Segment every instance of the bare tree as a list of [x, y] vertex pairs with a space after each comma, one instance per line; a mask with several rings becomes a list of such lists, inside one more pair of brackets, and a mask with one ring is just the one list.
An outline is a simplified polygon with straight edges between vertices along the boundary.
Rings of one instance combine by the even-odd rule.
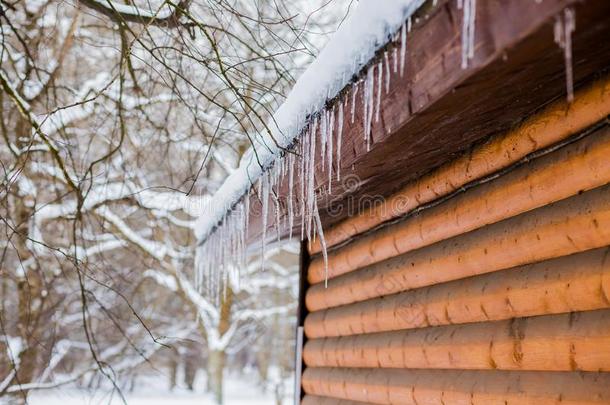
[[[199, 292], [192, 281], [195, 218], [223, 178], [233, 170], [256, 135], [266, 131], [270, 114], [282, 101], [300, 69], [316, 52], [317, 30], [337, 22], [331, 18], [319, 27], [301, 11], [301, 2], [288, 5], [273, 1], [136, 1], [85, 0], [67, 1], [1, 1], [0, 131], [2, 135], [0, 154], [2, 185], [0, 192], [0, 396], [18, 404], [26, 402], [29, 391], [104, 378], [121, 395], [125, 378], [160, 354], [175, 355], [167, 347], [198, 339], [207, 353], [211, 386], [219, 403], [222, 399], [222, 377], [227, 355], [238, 352], [245, 333], [264, 335], [270, 329], [255, 327], [294, 308], [287, 296], [291, 285], [277, 281], [293, 274], [281, 266], [257, 280], [255, 264], [243, 272], [252, 274], [252, 284], [233, 284], [218, 306]], [[276, 301], [265, 300], [275, 288]]]

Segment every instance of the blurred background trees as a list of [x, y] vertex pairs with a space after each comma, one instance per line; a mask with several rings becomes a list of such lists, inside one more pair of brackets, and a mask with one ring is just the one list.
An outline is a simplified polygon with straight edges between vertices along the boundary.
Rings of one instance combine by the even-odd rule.
[[218, 303], [209, 300], [193, 282], [195, 240], [194, 230], [198, 214], [225, 177], [237, 167], [240, 158], [285, 97], [295, 79], [343, 18], [350, 2], [327, 1], [165, 0], [1, 1], [0, 178], [0, 401], [23, 404], [31, 391], [63, 386], [113, 389], [118, 395], [137, 386], [140, 376], [155, 372], [164, 375], [169, 388], [178, 385], [192, 388], [198, 375], [206, 375], [207, 387], [219, 404], [223, 399], [223, 376], [227, 373], [255, 369], [262, 386], [282, 397], [287, 394], [286, 380], [292, 367], [293, 329], [297, 283], [295, 246], [269, 251], [264, 273], [255, 257]]

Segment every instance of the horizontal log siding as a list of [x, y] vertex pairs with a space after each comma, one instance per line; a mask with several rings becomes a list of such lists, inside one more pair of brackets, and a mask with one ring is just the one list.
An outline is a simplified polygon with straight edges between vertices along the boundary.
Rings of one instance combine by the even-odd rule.
[[610, 371], [610, 310], [595, 311], [512, 319], [503, 321], [432, 327], [422, 329], [309, 340], [304, 350], [304, 360], [307, 367], [410, 368], [453, 369], [567, 371]]
[[605, 246], [610, 244], [610, 185], [599, 188], [480, 229], [385, 261], [333, 279], [326, 289], [323, 283], [311, 286], [306, 295], [306, 303], [309, 310], [313, 311], [361, 301], [412, 289], [464, 278], [567, 255]]
[[578, 405], [610, 403], [610, 373], [570, 372], [538, 372], [422, 370], [368, 369], [307, 368], [303, 376], [303, 387], [307, 394], [380, 404], [423, 405], [456, 404], [482, 405], [505, 404], [551, 405], [563, 404]]
[[496, 321], [520, 317], [594, 310], [610, 307], [610, 249], [605, 247], [577, 254], [488, 274], [440, 284], [348, 305], [310, 313], [305, 321], [305, 332], [308, 339], [351, 335], [475, 322]]
[[[410, 185], [389, 201], [409, 197], [404, 213], [519, 161], [510, 171], [485, 180], [435, 206], [392, 224], [369, 230], [390, 217], [362, 215], [330, 231], [330, 243], [338, 243], [368, 231], [331, 251], [328, 287], [324, 285], [324, 270], [319, 257], [314, 257], [306, 274], [311, 284], [304, 297], [309, 313], [305, 320], [306, 343], [304, 349], [303, 404], [356, 405], [363, 403], [392, 404], [595, 404], [610, 403], [610, 128], [606, 117], [610, 112], [610, 81], [604, 81], [580, 93], [571, 108], [557, 102], [513, 132], [490, 141]], [[540, 153], [527, 161], [519, 160], [535, 150]]]
[[301, 403], [303, 405], [365, 405], [368, 403], [363, 402], [347, 400], [325, 397], [316, 396], [310, 395], [306, 395], [303, 399]]

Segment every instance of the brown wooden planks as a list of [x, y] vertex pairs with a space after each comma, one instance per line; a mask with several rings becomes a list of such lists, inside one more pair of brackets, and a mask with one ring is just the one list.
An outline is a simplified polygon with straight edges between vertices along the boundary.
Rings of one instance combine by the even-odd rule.
[[408, 290], [558, 257], [604, 246], [610, 243], [610, 187], [604, 186], [599, 188], [463, 235], [402, 255], [331, 280], [327, 288], [321, 283], [311, 286], [306, 295], [306, 303], [309, 310], [313, 311], [360, 301]]
[[510, 318], [601, 309], [610, 307], [610, 248], [601, 248], [577, 254], [470, 278], [440, 284], [379, 298], [311, 313], [306, 317], [305, 332], [308, 338], [332, 337], [443, 325], [503, 320]]
[[[359, 368], [307, 368], [302, 383], [311, 404], [334, 397], [363, 403], [430, 404], [569, 404], [610, 403], [609, 373], [550, 371], [607, 369], [607, 319], [598, 308], [610, 308], [607, 249], [610, 239], [610, 191], [607, 152], [593, 145], [602, 138], [596, 135], [528, 165], [500, 179], [468, 191], [471, 201], [462, 196], [413, 218], [402, 231], [380, 229], [337, 250], [332, 260], [329, 288], [324, 290], [321, 258], [314, 258], [309, 280], [314, 283], [307, 295], [308, 316], [305, 325], [308, 338], [343, 335], [348, 337], [310, 340], [305, 349], [308, 365], [350, 366]], [[446, 50], [431, 49], [427, 58], [416, 55], [409, 60], [409, 72], [428, 72], [393, 84], [412, 92], [406, 104], [398, 90], [384, 101], [381, 128], [375, 127], [373, 151], [364, 154], [358, 121], [349, 127], [343, 150], [353, 154], [354, 171], [364, 182], [356, 194], [392, 195], [398, 187], [457, 155], [475, 140], [504, 130], [563, 92], [561, 55], [552, 53], [552, 16], [570, 2], [544, 2], [544, 17], [532, 2], [478, 2], [477, 20], [478, 56], [489, 55], [477, 73], [461, 79], [454, 93], [442, 93], [447, 71], [458, 55], [453, 43]], [[368, 211], [336, 233], [328, 226], [338, 219], [322, 215], [327, 237], [331, 244], [344, 241], [411, 209], [448, 194], [468, 182], [506, 167], [531, 152], [564, 139], [607, 115], [606, 111], [584, 125], [560, 100], [554, 116], [537, 115], [521, 128], [474, 149], [472, 153], [413, 183], [393, 198], [417, 196], [396, 213]], [[610, 3], [588, 1], [577, 7], [578, 30], [575, 39], [575, 70], [581, 79], [605, 64], [582, 45], [604, 37], [608, 24], [598, 23]], [[444, 8], [412, 35], [429, 34], [428, 42], [442, 43], [440, 33], [452, 32], [459, 25], [452, 2], [439, 4]], [[410, 49], [416, 54], [422, 41], [415, 40]], [[506, 50], [508, 57], [504, 65], [497, 56]], [[596, 114], [593, 106], [586, 106], [584, 114]], [[464, 371], [459, 368], [489, 368], [484, 371]], [[514, 43], [523, 40], [507, 51], [506, 41]], [[607, 90], [597, 95], [608, 102]], [[427, 367], [445, 367], [441, 370], [422, 370]], [[557, 158], [570, 149], [573, 155]], [[573, 316], [571, 311], [588, 311]]]
[[307, 368], [303, 376], [303, 390], [308, 394], [381, 404], [419, 405], [458, 404], [484, 405], [507, 404], [548, 405], [567, 404], [571, 405], [600, 404], [610, 404], [610, 373], [566, 372], [533, 372], [487, 371], [417, 370], [364, 369]]
[[513, 319], [502, 321], [432, 327], [421, 329], [309, 340], [304, 348], [303, 357], [307, 367], [407, 368], [428, 369], [455, 369], [561, 371], [610, 371], [610, 310], [584, 312]]
[[325, 397], [315, 396], [311, 395], [306, 395], [301, 402], [301, 405], [364, 405], [367, 403], [363, 402], [354, 401]]

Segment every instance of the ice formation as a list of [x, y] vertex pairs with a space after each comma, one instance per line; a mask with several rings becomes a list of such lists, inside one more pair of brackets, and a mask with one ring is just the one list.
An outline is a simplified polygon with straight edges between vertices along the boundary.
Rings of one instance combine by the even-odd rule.
[[[319, 237], [325, 262], [327, 253], [317, 199], [320, 194], [333, 192], [331, 185], [333, 178], [341, 179], [340, 155], [343, 141], [344, 113], [351, 97], [351, 123], [355, 121], [358, 91], [362, 92], [362, 115], [364, 130], [364, 141], [368, 150], [372, 143], [371, 126], [380, 119], [381, 100], [385, 82], [385, 93], [389, 92], [390, 72], [404, 74], [410, 17], [426, 0], [384, 0], [372, 2], [361, 2], [317, 58], [299, 79], [283, 105], [276, 111], [265, 132], [255, 139], [253, 148], [244, 155], [237, 170], [228, 177], [203, 211], [197, 226], [198, 245], [196, 263], [196, 280], [201, 289], [216, 296], [246, 263], [248, 251], [248, 225], [253, 221], [250, 200], [259, 199], [261, 228], [260, 247], [263, 258], [266, 244], [282, 235], [282, 218], [288, 237], [293, 238], [293, 229], [298, 220], [301, 225], [300, 239], [311, 240]], [[372, 64], [376, 51], [392, 39], [399, 40], [392, 50], [392, 55], [385, 53]], [[339, 95], [353, 77], [363, 71], [365, 79], [353, 83], [346, 94]], [[270, 238], [269, 226], [275, 226], [275, 237]], [[328, 181], [328, 188], [319, 187]]]
[[463, 9], [462, 28], [462, 67], [463, 69], [467, 68], [470, 60], [474, 57], [475, 37], [476, 2], [476, 0], [457, 0], [458, 9]]
[[566, 85], [567, 98], [568, 102], [572, 102], [574, 97], [573, 92], [573, 77], [572, 54], [572, 35], [575, 29], [575, 14], [573, 8], [565, 8], [562, 13], [556, 16], [554, 28], [554, 37], [555, 41], [564, 52]]

